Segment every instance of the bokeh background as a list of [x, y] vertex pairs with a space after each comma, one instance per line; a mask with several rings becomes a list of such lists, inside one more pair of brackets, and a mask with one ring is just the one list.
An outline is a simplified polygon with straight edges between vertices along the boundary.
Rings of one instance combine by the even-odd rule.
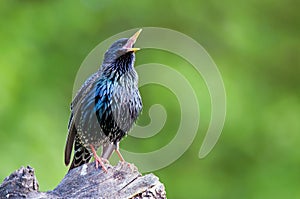
[[[163, 63], [175, 68], [188, 78], [197, 94], [201, 116], [200, 126], [196, 138], [190, 147], [177, 161], [165, 168], [154, 172], [166, 186], [167, 194], [169, 198], [291, 198], [300, 198], [300, 154], [299, 149], [300, 133], [300, 90], [299, 86], [300, 66], [300, 28], [299, 1], [259, 0], [242, 1], [230, 0], [225, 2], [196, 0], [186, 1], [169, 0], [165, 1], [150, 0], [138, 1], [81, 0], [73, 1], [45, 0], [41, 1], [31, 0], [0, 1], [0, 181], [22, 165], [30, 165], [35, 168], [41, 190], [49, 190], [54, 188], [68, 171], [63, 162], [63, 154], [69, 115], [69, 105], [72, 99], [73, 83], [80, 65], [89, 52], [99, 43], [109, 37], [122, 31], [138, 27], [155, 26], [173, 29], [188, 35], [203, 45], [218, 66], [224, 80], [227, 96], [227, 117], [223, 132], [217, 144], [211, 153], [203, 159], [198, 159], [198, 153], [210, 120], [210, 98], [204, 82], [195, 75], [188, 63], [167, 52], [151, 50], [140, 51], [137, 55], [137, 64], [152, 62]], [[169, 116], [166, 124], [160, 133], [153, 137], [145, 140], [128, 137], [121, 144], [122, 148], [138, 152], [145, 152], [158, 149], [168, 143], [175, 135], [180, 117], [180, 113], [175, 95], [161, 86], [144, 86], [141, 91], [145, 106], [143, 114], [137, 122], [142, 126], [150, 122], [147, 112], [151, 104], [160, 103], [165, 107]]]

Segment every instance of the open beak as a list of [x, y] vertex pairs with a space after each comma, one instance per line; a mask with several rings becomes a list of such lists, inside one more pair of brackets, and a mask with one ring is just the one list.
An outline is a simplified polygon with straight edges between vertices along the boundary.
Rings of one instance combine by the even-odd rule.
[[141, 29], [137, 31], [133, 36], [129, 38], [127, 42], [124, 46], [124, 48], [125, 48], [127, 52], [131, 52], [129, 51], [135, 52], [141, 49], [139, 48], [133, 48], [133, 46], [135, 43], [138, 37], [142, 30], [143, 29]]

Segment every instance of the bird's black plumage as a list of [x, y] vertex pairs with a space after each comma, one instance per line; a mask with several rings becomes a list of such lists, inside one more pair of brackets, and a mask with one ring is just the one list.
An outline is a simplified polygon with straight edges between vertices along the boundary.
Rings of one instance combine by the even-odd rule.
[[140, 113], [142, 108], [142, 104], [140, 94], [138, 88], [138, 77], [134, 68], [135, 54], [136, 48], [132, 48], [140, 32], [140, 30], [130, 38], [120, 39], [113, 43], [104, 56], [103, 62], [99, 70], [88, 78], [77, 93], [71, 104], [71, 114], [68, 129], [68, 134], [65, 151], [65, 164], [68, 165], [70, 161], [73, 145], [75, 141], [74, 151], [75, 151], [72, 163], [70, 169], [77, 167], [89, 161], [92, 156], [92, 148], [98, 149], [102, 145], [103, 149], [104, 158], [109, 158], [113, 151], [105, 151], [109, 145], [113, 145], [116, 150], [120, 141], [128, 132]]

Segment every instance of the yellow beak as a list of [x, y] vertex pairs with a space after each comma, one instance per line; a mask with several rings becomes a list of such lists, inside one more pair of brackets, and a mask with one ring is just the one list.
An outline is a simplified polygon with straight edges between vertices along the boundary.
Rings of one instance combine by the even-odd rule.
[[139, 48], [132, 48], [132, 47], [135, 43], [138, 37], [142, 30], [143, 29], [141, 29], [137, 31], [134, 35], [130, 37], [124, 47], [125, 48], [126, 48], [128, 52], [131, 51], [135, 52], [141, 49]]

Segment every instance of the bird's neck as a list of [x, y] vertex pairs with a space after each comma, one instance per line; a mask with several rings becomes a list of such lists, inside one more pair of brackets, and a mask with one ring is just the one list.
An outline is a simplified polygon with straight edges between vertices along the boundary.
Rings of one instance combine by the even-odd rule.
[[125, 77], [130, 79], [131, 81], [137, 79], [137, 74], [134, 68], [134, 65], [135, 57], [133, 53], [130, 53], [123, 55], [118, 58], [113, 62], [109, 62], [103, 63], [101, 68], [100, 70], [104, 78], [110, 79], [112, 81], [119, 81], [119, 79]]

